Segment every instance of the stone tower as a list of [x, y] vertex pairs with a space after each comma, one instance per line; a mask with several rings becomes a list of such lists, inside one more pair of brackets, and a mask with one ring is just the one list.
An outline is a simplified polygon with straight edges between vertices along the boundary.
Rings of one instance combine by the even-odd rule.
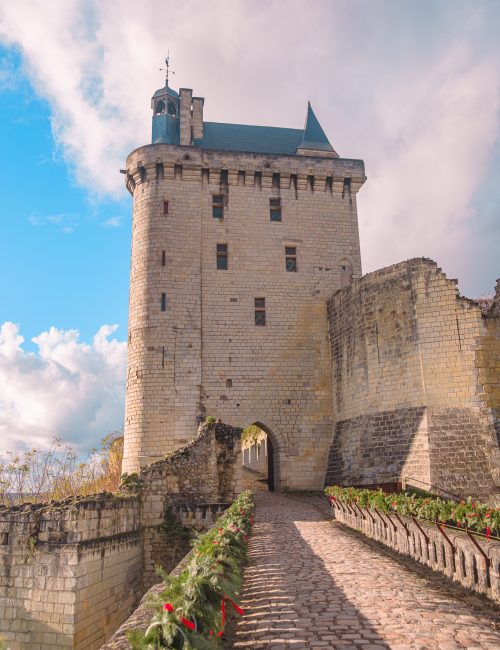
[[274, 448], [276, 487], [321, 488], [333, 429], [331, 377], [326, 302], [333, 292], [361, 274], [356, 195], [365, 180], [363, 161], [339, 158], [309, 105], [304, 130], [208, 122], [203, 121], [204, 98], [193, 97], [191, 89], [173, 90], [166, 86], [153, 95], [153, 142], [132, 152], [127, 159], [126, 185], [133, 196], [133, 211], [124, 472], [137, 471], [193, 438], [199, 423], [208, 413], [241, 428], [256, 422], [267, 432]]

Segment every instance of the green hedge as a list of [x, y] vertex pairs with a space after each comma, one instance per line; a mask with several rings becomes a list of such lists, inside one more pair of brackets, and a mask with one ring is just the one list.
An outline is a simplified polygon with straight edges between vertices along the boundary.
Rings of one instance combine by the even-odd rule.
[[337, 486], [332, 486], [325, 489], [325, 493], [332, 503], [337, 500], [347, 504], [355, 504], [362, 508], [376, 508], [384, 513], [396, 512], [401, 515], [412, 516], [423, 520], [436, 521], [485, 533], [488, 537], [492, 534], [500, 537], [500, 509], [491, 507], [474, 501], [471, 497], [458, 503], [453, 501], [443, 500], [438, 497], [427, 497], [405, 492], [399, 493], [384, 493], [380, 490], [345, 488]]
[[129, 640], [133, 649], [173, 648], [179, 650], [220, 648], [225, 625], [226, 612], [229, 617], [236, 611], [242, 613], [234, 601], [241, 585], [243, 565], [246, 559], [248, 538], [251, 531], [254, 506], [252, 492], [243, 492], [232, 504], [210, 531], [197, 537], [193, 545], [192, 556], [185, 568], [178, 576], [173, 577], [160, 572], [165, 582], [165, 588], [153, 601], [154, 614], [148, 628], [144, 634], [137, 631], [129, 633]]

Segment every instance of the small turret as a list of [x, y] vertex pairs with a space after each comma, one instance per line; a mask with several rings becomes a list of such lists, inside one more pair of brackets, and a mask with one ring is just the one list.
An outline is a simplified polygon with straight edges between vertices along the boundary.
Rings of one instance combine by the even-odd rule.
[[179, 121], [180, 109], [179, 94], [167, 85], [156, 91], [153, 96], [151, 102], [151, 106], [153, 111], [152, 128], [152, 143], [179, 144]]

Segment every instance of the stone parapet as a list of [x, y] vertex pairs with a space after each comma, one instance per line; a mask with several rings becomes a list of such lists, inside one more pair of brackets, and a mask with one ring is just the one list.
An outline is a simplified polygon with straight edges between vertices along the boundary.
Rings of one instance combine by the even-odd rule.
[[416, 522], [407, 517], [400, 517], [400, 521], [393, 515], [388, 516], [379, 512], [363, 509], [356, 509], [337, 504], [331, 508], [338, 521], [393, 549], [402, 555], [408, 556], [476, 592], [482, 593], [500, 604], [500, 542], [475, 537], [485, 556], [465, 534], [445, 528], [445, 535], [434, 525], [420, 521]]

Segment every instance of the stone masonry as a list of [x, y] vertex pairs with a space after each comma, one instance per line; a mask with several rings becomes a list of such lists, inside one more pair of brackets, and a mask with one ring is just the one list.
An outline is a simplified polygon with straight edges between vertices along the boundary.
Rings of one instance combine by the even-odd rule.
[[490, 313], [483, 315], [477, 303], [459, 296], [454, 279], [449, 281], [433, 261], [425, 259], [413, 259], [367, 275], [337, 292], [329, 301], [328, 310], [331, 343], [335, 430], [326, 479], [327, 484], [365, 484], [406, 482], [417, 486], [450, 491], [459, 495], [472, 495], [495, 502], [500, 494], [500, 454], [495, 430], [498, 420], [500, 364], [499, 318], [496, 313], [500, 299], [498, 292]]
[[[127, 186], [133, 196], [133, 217], [124, 471], [136, 471], [191, 440], [201, 418], [208, 413], [242, 428], [258, 422], [270, 436], [275, 452], [275, 486], [294, 488], [320, 488], [323, 482], [333, 423], [327, 329], [326, 300], [349, 277], [361, 277], [356, 195], [365, 180], [363, 161], [339, 158], [334, 151], [326, 155], [282, 155], [218, 150], [195, 146], [181, 134], [189, 127], [190, 111], [184, 110], [192, 95], [180, 90], [180, 144], [152, 144], [137, 149], [127, 158]], [[266, 326], [254, 325], [254, 299], [265, 298]], [[217, 244], [227, 244], [228, 270], [216, 269]], [[297, 272], [286, 272], [285, 247], [296, 248]], [[281, 200], [281, 221], [270, 221], [270, 199]], [[223, 218], [212, 217], [213, 196], [223, 196]]]
[[9, 650], [71, 648], [78, 650], [96, 650], [108, 639], [135, 608], [144, 592], [161, 579], [154, 568], [160, 564], [168, 573], [187, 554], [194, 530], [208, 529], [240, 490], [241, 476], [240, 445], [241, 430], [218, 423], [202, 425], [196, 438], [182, 448], [144, 470], [139, 476], [127, 476], [119, 495], [104, 494], [45, 504], [0, 508], [0, 638], [7, 640]]

